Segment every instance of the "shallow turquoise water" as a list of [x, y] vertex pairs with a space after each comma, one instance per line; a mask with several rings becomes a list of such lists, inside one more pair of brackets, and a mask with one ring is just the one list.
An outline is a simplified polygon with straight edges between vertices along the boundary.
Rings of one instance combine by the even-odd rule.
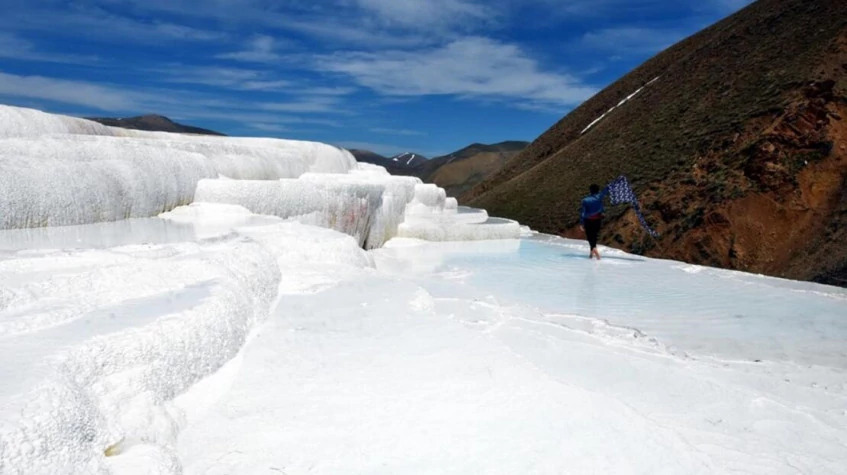
[[434, 243], [419, 247], [392, 250], [414, 265], [429, 263], [432, 272], [419, 280], [434, 296], [453, 297], [467, 295], [496, 301], [503, 305], [529, 305], [547, 313], [577, 315], [605, 321], [613, 325], [633, 328], [657, 339], [672, 350], [692, 355], [745, 360], [776, 360], [847, 368], [847, 289], [690, 265], [679, 262], [646, 258], [611, 249], [602, 249], [604, 258], [600, 262], [587, 259], [588, 249], [583, 242], [542, 235], [536, 235], [510, 244]]

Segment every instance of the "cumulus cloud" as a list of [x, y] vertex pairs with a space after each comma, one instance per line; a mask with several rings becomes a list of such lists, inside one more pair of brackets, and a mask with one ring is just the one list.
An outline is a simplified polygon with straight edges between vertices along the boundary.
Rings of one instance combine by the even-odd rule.
[[404, 51], [362, 52], [324, 56], [319, 61], [319, 66], [325, 70], [348, 75], [361, 85], [386, 95], [405, 96], [434, 95], [450, 95], [532, 101], [550, 104], [570, 105], [578, 104], [596, 91], [570, 75], [541, 70], [541, 66], [518, 46], [480, 37], [466, 37], [437, 48], [420, 51]]

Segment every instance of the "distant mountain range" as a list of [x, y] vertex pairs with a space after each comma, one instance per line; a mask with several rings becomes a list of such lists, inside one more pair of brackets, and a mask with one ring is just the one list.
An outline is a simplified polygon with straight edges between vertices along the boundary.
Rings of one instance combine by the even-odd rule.
[[207, 129], [179, 124], [164, 116], [151, 114], [127, 118], [112, 118], [90, 117], [88, 119], [108, 126], [119, 127], [129, 129], [149, 131], [158, 131], [189, 134], [206, 135], [225, 136], [225, 134]]
[[446, 190], [449, 196], [458, 196], [498, 170], [510, 158], [525, 148], [530, 143], [518, 141], [507, 141], [490, 145], [476, 143], [452, 153], [427, 160], [423, 155], [408, 152], [392, 157], [386, 157], [367, 150], [350, 150], [358, 161], [384, 166], [391, 174], [400, 175], [416, 176], [429, 183], [434, 183]]
[[528, 146], [530, 142], [518, 141], [506, 141], [490, 145], [476, 143], [452, 153], [432, 159], [421, 165], [416, 175], [426, 182], [434, 183], [446, 190], [449, 196], [457, 197], [497, 171], [509, 160]]
[[580, 238], [578, 208], [591, 183], [605, 184], [621, 174], [629, 177], [649, 220], [663, 236], [654, 240], [642, 230], [630, 206], [609, 207], [601, 238], [610, 245], [651, 256], [792, 278], [847, 286], [847, 6], [843, 0], [759, 0], [739, 12], [658, 54], [572, 111], [492, 175], [460, 197], [462, 203], [487, 209], [491, 214], [516, 219], [540, 231]]
[[352, 149], [350, 151], [359, 162], [370, 163], [385, 167], [391, 174], [398, 175], [403, 175], [416, 176], [415, 169], [428, 161], [426, 157], [420, 154], [409, 152], [404, 153], [390, 157], [387, 157], [368, 150]]

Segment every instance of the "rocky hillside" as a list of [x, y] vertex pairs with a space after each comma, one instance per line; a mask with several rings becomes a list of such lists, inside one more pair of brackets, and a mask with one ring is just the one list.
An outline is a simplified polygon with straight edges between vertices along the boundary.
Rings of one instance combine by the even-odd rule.
[[189, 126], [177, 123], [166, 117], [158, 115], [145, 115], [141, 116], [126, 118], [87, 118], [105, 125], [129, 129], [149, 131], [156, 131], [180, 133], [204, 135], [209, 135], [224, 136], [225, 134], [210, 130], [197, 127]]
[[425, 163], [415, 173], [426, 182], [434, 183], [446, 190], [449, 196], [457, 197], [502, 168], [504, 164], [527, 146], [529, 142], [513, 141], [508, 141], [490, 145], [476, 143], [450, 154], [432, 159]]
[[628, 207], [610, 208], [601, 239], [611, 245], [649, 255], [773, 275], [847, 285], [847, 8], [842, 0], [760, 0], [751, 6], [662, 52], [578, 107], [506, 164], [499, 172], [460, 197], [461, 201], [522, 222], [542, 231], [578, 237], [578, 204], [591, 182], [606, 183], [621, 173], [630, 177], [648, 218], [663, 235], [655, 241], [643, 232]]

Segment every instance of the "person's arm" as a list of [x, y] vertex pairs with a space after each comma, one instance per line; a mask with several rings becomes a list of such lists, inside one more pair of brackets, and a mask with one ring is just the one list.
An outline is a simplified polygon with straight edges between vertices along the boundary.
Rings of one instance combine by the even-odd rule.
[[599, 199], [602, 201], [609, 192], [610, 191], [610, 187], [611, 186], [607, 185], [600, 191], [599, 195]]
[[584, 199], [581, 203], [580, 208], [580, 220], [579, 218], [580, 224], [580, 228], [582, 229], [584, 228], [585, 210], [585, 204]]

